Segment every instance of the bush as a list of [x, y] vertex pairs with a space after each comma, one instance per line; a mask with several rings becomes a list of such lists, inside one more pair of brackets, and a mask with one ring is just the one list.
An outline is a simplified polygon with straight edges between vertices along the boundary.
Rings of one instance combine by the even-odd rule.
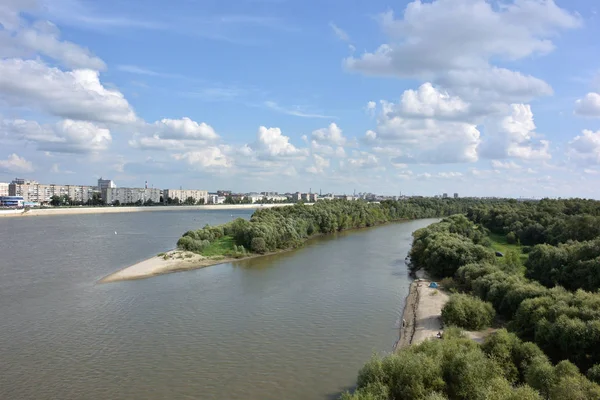
[[265, 240], [261, 237], [253, 237], [251, 241], [251, 250], [256, 253], [262, 254], [266, 252], [267, 248]]
[[442, 318], [445, 325], [452, 325], [471, 330], [479, 330], [490, 326], [492, 321], [495, 316], [495, 311], [491, 303], [485, 302], [473, 296], [461, 294], [453, 294], [449, 301], [444, 307], [442, 311]]
[[517, 237], [515, 233], [513, 232], [509, 232], [506, 236], [507, 243], [510, 244], [516, 244], [517, 242]]
[[588, 378], [589, 379], [594, 382], [600, 384], [600, 364], [596, 364], [590, 368], [587, 372], [586, 374]]

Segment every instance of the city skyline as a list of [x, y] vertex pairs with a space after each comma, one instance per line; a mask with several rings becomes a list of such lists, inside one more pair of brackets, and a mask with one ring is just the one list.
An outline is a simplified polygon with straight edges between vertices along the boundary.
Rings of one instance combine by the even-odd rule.
[[518, 197], [600, 197], [600, 51], [595, 39], [600, 33], [595, 3], [591, 0], [513, 1], [456, 0], [365, 2], [349, 6], [343, 2], [240, 0], [225, 3], [174, 1], [167, 10], [159, 1], [135, 2], [68, 0], [4, 0], [0, 6], [0, 34], [3, 39], [0, 60], [0, 182], [9, 182], [17, 176], [44, 182], [84, 184], [106, 176], [125, 187], [184, 188], [208, 189], [231, 188], [243, 193], [266, 190], [295, 193], [300, 188], [327, 188], [327, 192], [351, 194], [355, 190], [390, 195], [442, 195]]

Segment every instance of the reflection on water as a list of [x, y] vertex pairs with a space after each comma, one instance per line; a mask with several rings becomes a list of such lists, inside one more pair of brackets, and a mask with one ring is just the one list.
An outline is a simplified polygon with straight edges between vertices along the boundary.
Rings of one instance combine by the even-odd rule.
[[[326, 399], [353, 385], [358, 369], [373, 352], [389, 351], [397, 338], [397, 324], [408, 289], [408, 278], [403, 260], [409, 248], [411, 232], [432, 221], [415, 221], [314, 239], [306, 247], [290, 252], [143, 280], [100, 285], [94, 283], [102, 276], [172, 247], [182, 231], [232, 219], [229, 211], [185, 211], [109, 215], [59, 216], [0, 220], [0, 253], [4, 256], [0, 268], [0, 355], [0, 399], [9, 399], [283, 399]], [[245, 211], [237, 214], [248, 217], [252, 211]]]

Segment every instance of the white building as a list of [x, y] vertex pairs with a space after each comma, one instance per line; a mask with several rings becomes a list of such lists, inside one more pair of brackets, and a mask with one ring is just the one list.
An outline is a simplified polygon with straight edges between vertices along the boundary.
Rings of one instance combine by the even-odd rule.
[[161, 191], [160, 189], [136, 188], [107, 188], [102, 191], [102, 197], [106, 204], [114, 204], [118, 202], [118, 204], [134, 204], [139, 202], [144, 203], [150, 200], [155, 203], [160, 203]]
[[180, 203], [185, 202], [189, 197], [193, 198], [195, 203], [198, 203], [199, 200], [203, 200], [204, 204], [207, 204], [209, 199], [208, 191], [202, 190], [194, 190], [172, 189], [165, 189], [163, 193], [163, 197], [165, 202], [167, 202], [167, 199], [178, 199]]
[[0, 182], [0, 197], [9, 195], [9, 183], [4, 183]]

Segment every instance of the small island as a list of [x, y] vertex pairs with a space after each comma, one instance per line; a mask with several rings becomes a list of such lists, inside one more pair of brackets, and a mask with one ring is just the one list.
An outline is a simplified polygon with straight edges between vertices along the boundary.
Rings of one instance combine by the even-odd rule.
[[397, 201], [388, 200], [379, 203], [356, 200], [323, 200], [311, 205], [301, 203], [291, 206], [256, 209], [249, 221], [242, 218], [217, 226], [206, 226], [200, 229], [186, 232], [178, 241], [176, 249], [166, 253], [158, 255], [105, 277], [99, 283], [104, 283], [145, 278], [168, 273], [196, 269], [253, 257], [257, 257], [295, 249], [301, 246], [312, 237], [353, 229], [357, 229], [410, 219], [429, 218], [465, 212], [468, 207], [475, 204], [478, 200], [460, 199], [437, 199], [416, 198]]

